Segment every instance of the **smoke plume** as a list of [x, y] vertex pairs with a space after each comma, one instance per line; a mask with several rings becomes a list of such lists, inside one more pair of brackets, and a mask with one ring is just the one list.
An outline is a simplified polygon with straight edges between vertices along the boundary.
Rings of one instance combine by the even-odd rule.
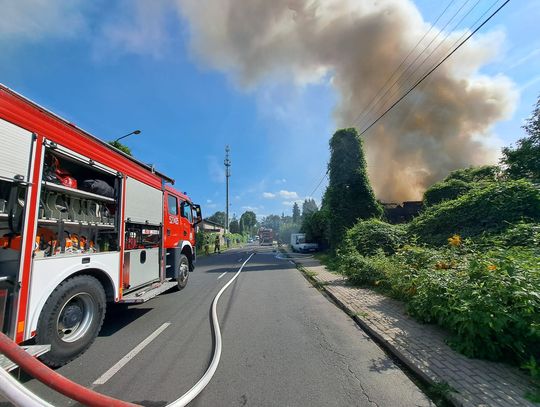
[[[412, 2], [405, 0], [178, 0], [183, 14], [190, 26], [191, 46], [197, 57], [210, 66], [228, 73], [242, 86], [253, 88], [268, 79], [291, 80], [293, 84], [303, 85], [329, 78], [339, 97], [334, 113], [337, 127], [357, 126], [358, 116], [366, 110], [395, 69], [430, 28]], [[419, 87], [364, 136], [369, 174], [378, 198], [387, 201], [419, 199], [426, 187], [458, 168], [496, 161], [497, 153], [490, 130], [493, 124], [512, 113], [517, 94], [511, 81], [505, 77], [480, 75], [479, 69], [496, 56], [504, 39], [501, 33], [496, 32], [473, 38]], [[433, 62], [446, 54], [449, 46], [443, 47], [420, 70], [426, 70]], [[411, 85], [411, 81], [394, 86], [390, 93], [401, 94]], [[429, 43], [440, 31], [433, 27], [420, 49]], [[451, 33], [445, 44], [453, 44], [464, 32]], [[369, 117], [373, 119], [383, 110], [381, 106]]]

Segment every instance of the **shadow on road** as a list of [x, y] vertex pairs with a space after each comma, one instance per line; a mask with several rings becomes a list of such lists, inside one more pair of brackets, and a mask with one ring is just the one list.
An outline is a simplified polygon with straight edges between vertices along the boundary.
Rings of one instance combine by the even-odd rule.
[[125, 305], [121, 304], [116, 304], [108, 308], [101, 330], [98, 337], [111, 336], [124, 327], [152, 310], [152, 308], [129, 308]]
[[[243, 268], [242, 273], [246, 272], [267, 271], [276, 270], [280, 270], [284, 271], [291, 268], [290, 264], [285, 264], [265, 265], [249, 266], [249, 263]], [[222, 267], [208, 270], [205, 272], [214, 274], [216, 273], [231, 272], [231, 275], [238, 270], [233, 267]]]

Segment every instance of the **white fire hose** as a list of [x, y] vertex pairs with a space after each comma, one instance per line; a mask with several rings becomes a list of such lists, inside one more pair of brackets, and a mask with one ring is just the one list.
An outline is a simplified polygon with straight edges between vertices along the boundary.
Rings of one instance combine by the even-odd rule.
[[[214, 340], [215, 344], [212, 360], [205, 373], [194, 386], [178, 399], [168, 404], [166, 407], [181, 407], [185, 406], [200, 394], [209, 383], [216, 371], [220, 360], [222, 348], [222, 341], [221, 334], [217, 312], [217, 305], [220, 298], [223, 293], [236, 279], [242, 271], [244, 267], [255, 253], [252, 253], [243, 263], [239, 269], [235, 274], [220, 290], [214, 298], [211, 309], [212, 315], [212, 322], [214, 330]], [[53, 405], [42, 399], [21, 384], [6, 371], [0, 368], [0, 393], [17, 406], [26, 407], [54, 407]]]

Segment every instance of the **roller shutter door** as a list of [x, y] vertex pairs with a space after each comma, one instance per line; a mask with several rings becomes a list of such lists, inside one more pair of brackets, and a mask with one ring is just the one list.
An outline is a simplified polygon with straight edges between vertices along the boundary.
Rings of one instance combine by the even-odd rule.
[[32, 133], [0, 118], [0, 177], [6, 179], [6, 178], [11, 180], [15, 177], [23, 181], [29, 181], [29, 171], [33, 138]]
[[163, 221], [163, 194], [161, 190], [154, 188], [132, 178], [127, 178], [126, 189], [126, 197], [125, 220], [135, 223], [146, 223], [154, 225], [160, 225]]

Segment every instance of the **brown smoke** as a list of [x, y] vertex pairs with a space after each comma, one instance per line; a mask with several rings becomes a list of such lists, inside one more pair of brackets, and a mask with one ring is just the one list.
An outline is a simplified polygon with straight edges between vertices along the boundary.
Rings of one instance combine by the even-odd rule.
[[[356, 126], [359, 114], [367, 108], [390, 75], [429, 28], [413, 3], [405, 0], [178, 0], [182, 13], [190, 24], [192, 48], [198, 57], [211, 66], [229, 73], [243, 86], [254, 87], [269, 78], [281, 80], [291, 79], [296, 84], [306, 84], [330, 75], [332, 85], [340, 96], [334, 114], [338, 126]], [[490, 131], [492, 124], [511, 113], [517, 96], [513, 85], [507, 78], [500, 76], [490, 77], [479, 75], [478, 70], [496, 54], [503, 37], [497, 32], [470, 41], [365, 136], [369, 173], [377, 195], [380, 199], [397, 201], [420, 198], [424, 189], [454, 169], [494, 161], [497, 154]], [[402, 94], [412, 83], [395, 86], [390, 93]], [[422, 44], [426, 44], [439, 32], [434, 28]], [[452, 33], [449, 45], [463, 33]], [[438, 54], [441, 58], [447, 50], [442, 48]]]

